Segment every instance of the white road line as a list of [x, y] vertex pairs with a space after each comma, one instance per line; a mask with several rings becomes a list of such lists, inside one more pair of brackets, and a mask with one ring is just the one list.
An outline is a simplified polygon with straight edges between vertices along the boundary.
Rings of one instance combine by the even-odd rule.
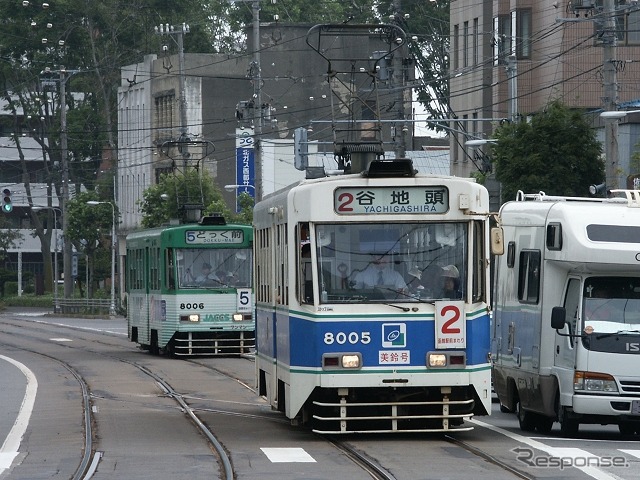
[[314, 463], [316, 462], [303, 448], [260, 448], [272, 463], [283, 463], [287, 462], [306, 463]]
[[0, 474], [10, 467], [18, 453], [18, 449], [28, 425], [35, 401], [38, 384], [35, 375], [23, 364], [11, 358], [1, 355], [0, 358], [10, 363], [15, 366], [25, 375], [27, 383], [24, 397], [17, 417], [11, 430], [0, 448]]
[[[514, 433], [508, 431], [490, 424], [472, 418], [470, 421], [480, 426], [501, 434], [515, 441], [526, 445], [530, 447], [544, 452], [553, 457], [564, 458], [597, 458], [597, 456], [578, 448], [562, 448], [552, 447], [533, 439]], [[588, 466], [582, 466], [572, 465], [577, 469], [597, 480], [619, 480], [621, 477], [608, 473], [596, 467]]]
[[632, 449], [634, 450], [624, 449], [619, 449], [619, 451], [620, 451], [631, 456], [633, 456], [637, 458], [640, 458], [640, 450]]

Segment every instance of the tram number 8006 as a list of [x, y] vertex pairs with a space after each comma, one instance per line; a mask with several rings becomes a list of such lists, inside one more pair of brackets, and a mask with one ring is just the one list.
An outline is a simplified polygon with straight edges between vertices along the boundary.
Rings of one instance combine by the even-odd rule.
[[180, 309], [183, 310], [188, 309], [186, 310], [200, 309], [204, 309], [204, 303], [181, 303], [180, 305]]
[[349, 333], [342, 332], [338, 332], [334, 334], [333, 332], [326, 332], [324, 336], [324, 344], [331, 345], [335, 343], [341, 345], [348, 343], [354, 345], [360, 343], [365, 344], [369, 344], [371, 341], [370, 332], [347, 332]]

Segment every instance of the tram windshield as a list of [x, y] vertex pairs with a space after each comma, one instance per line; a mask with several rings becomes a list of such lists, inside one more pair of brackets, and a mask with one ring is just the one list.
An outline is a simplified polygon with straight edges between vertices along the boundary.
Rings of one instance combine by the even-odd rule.
[[251, 268], [252, 262], [252, 250], [248, 248], [200, 249], [176, 249], [176, 262], [180, 288], [213, 288], [236, 287], [251, 287], [252, 272]]
[[[341, 303], [403, 301], [415, 302], [465, 298], [468, 232], [468, 224], [460, 222], [443, 223], [353, 224], [317, 224], [315, 230], [318, 291], [320, 295], [320, 303]], [[301, 295], [307, 302], [311, 290], [307, 285]], [[308, 272], [302, 271], [301, 277], [310, 280]], [[305, 269], [305, 257], [303, 253], [302, 268]]]

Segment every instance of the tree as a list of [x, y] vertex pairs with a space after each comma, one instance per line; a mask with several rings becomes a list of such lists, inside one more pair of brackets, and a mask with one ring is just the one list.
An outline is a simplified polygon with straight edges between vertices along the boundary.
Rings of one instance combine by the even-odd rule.
[[[107, 277], [110, 268], [102, 268], [97, 276], [96, 265], [98, 259], [103, 259], [101, 264], [105, 265], [104, 259], [111, 250], [112, 218], [113, 213], [112, 206], [107, 203], [89, 206], [88, 201], [102, 201], [95, 192], [78, 192], [69, 203], [67, 209], [69, 215], [68, 230], [66, 236], [73, 242], [77, 252], [86, 256], [89, 275], [89, 282], [87, 286], [89, 297], [93, 297], [95, 283]], [[117, 208], [115, 212], [117, 220]]]
[[505, 123], [496, 129], [494, 136], [498, 141], [490, 146], [496, 177], [502, 184], [503, 200], [514, 200], [518, 190], [528, 193], [536, 193], [542, 191], [550, 195], [579, 196], [588, 196], [589, 185], [601, 183], [604, 179], [604, 162], [601, 156], [602, 150], [601, 144], [597, 140], [595, 132], [586, 121], [582, 112], [570, 109], [558, 102], [552, 102], [545, 111], [537, 114], [529, 122]]
[[5, 258], [9, 249], [17, 246], [19, 242], [21, 242], [23, 238], [19, 230], [10, 228], [9, 222], [4, 217], [0, 217], [0, 260]]
[[[416, 87], [418, 101], [422, 104], [430, 118], [439, 119], [452, 117], [449, 105], [449, 93], [448, 72], [450, 43], [449, 38], [449, 0], [428, 1], [420, 0], [403, 0], [401, 4], [402, 10], [394, 19], [407, 35], [408, 47], [417, 71], [418, 83]], [[393, 2], [378, 2], [378, 14], [381, 19], [388, 19], [394, 12]], [[433, 126], [434, 130], [441, 130], [441, 123]]]
[[162, 175], [158, 183], [146, 189], [143, 193], [143, 199], [140, 203], [143, 218], [141, 223], [143, 228], [152, 228], [166, 224], [172, 219], [177, 219], [183, 222], [188, 221], [184, 207], [185, 204], [198, 205], [202, 207], [203, 215], [222, 214], [229, 224], [237, 222], [251, 224], [253, 200], [249, 195], [240, 195], [242, 210], [240, 214], [233, 214], [223, 199], [222, 194], [206, 171], [200, 172], [192, 168], [184, 174], [180, 173]]
[[[201, 0], [183, 0], [176, 2], [161, 0], [131, 0], [125, 3], [114, 0], [91, 2], [84, 0], [53, 0], [48, 2], [22, 1], [0, 2], [0, 96], [5, 102], [9, 120], [3, 124], [18, 151], [28, 204], [34, 205], [31, 194], [30, 178], [37, 177], [39, 183], [46, 183], [47, 198], [58, 197], [58, 205], [62, 205], [62, 158], [60, 112], [64, 109], [67, 113], [67, 158], [70, 183], [79, 191], [81, 185], [93, 190], [99, 162], [105, 152], [116, 162], [116, 102], [121, 66], [137, 62], [148, 52], [160, 52], [164, 42], [172, 51], [171, 39], [154, 34], [154, 27], [159, 24], [190, 23], [190, 33], [185, 37], [184, 46], [187, 52], [212, 52], [205, 21], [207, 9]], [[43, 258], [50, 258], [50, 241], [54, 224], [50, 210], [46, 230], [40, 216], [31, 209], [31, 219], [36, 235], [40, 241]], [[35, 175], [26, 160], [21, 141], [23, 134], [32, 137], [41, 147], [42, 163]], [[45, 262], [45, 285], [48, 290], [52, 282], [50, 263]], [[60, 81], [65, 81], [66, 97], [60, 98]], [[49, 201], [48, 208], [56, 203]]]

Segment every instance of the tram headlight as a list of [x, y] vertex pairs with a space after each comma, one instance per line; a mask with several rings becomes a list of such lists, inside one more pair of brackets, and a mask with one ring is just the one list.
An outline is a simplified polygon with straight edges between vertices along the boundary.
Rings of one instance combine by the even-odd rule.
[[200, 315], [198, 314], [189, 314], [187, 315], [181, 315], [180, 317], [180, 321], [185, 322], [199, 322], [200, 320]]
[[239, 313], [234, 313], [232, 316], [232, 320], [235, 322], [243, 321], [244, 319], [244, 318], [243, 314]]
[[333, 370], [338, 369], [360, 369], [362, 366], [362, 357], [360, 353], [331, 353], [329, 354], [323, 354], [322, 361], [322, 365], [323, 369]]
[[448, 368], [453, 369], [466, 367], [466, 355], [464, 351], [458, 350], [454, 350], [450, 351], [440, 351], [428, 352], [426, 356], [426, 366], [429, 368]]
[[360, 366], [360, 359], [359, 355], [355, 354], [356, 355], [343, 355], [342, 358], [342, 364], [343, 368], [359, 368]]
[[427, 365], [430, 367], [447, 367], [447, 358], [445, 354], [433, 353], [427, 353]]
[[574, 391], [611, 393], [617, 393], [618, 391], [617, 385], [614, 378], [610, 375], [602, 373], [578, 371], [576, 371], [574, 375]]

